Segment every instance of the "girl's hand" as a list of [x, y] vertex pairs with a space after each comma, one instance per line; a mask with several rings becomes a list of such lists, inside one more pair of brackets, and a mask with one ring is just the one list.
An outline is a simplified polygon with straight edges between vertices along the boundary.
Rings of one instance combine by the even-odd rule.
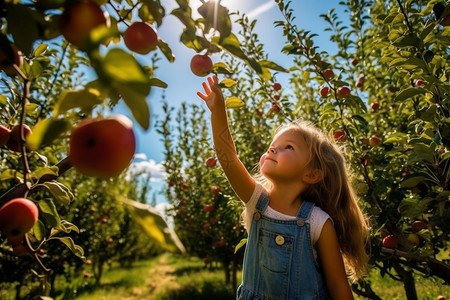
[[222, 92], [219, 85], [218, 84], [218, 79], [216, 75], [211, 76], [213, 77], [208, 77], [208, 84], [205, 82], [201, 83], [205, 91], [206, 95], [200, 92], [197, 92], [197, 94], [200, 98], [204, 100], [210, 110], [211, 111], [212, 111], [218, 108], [224, 108], [224, 100]]

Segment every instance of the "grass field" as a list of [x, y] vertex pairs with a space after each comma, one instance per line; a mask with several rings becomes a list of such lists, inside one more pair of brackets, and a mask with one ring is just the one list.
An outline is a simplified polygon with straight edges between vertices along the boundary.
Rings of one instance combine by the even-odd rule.
[[[223, 271], [219, 268], [206, 268], [200, 259], [179, 257], [168, 254], [164, 254], [153, 259], [136, 263], [131, 269], [124, 269], [113, 267], [107, 270], [103, 275], [100, 286], [94, 288], [91, 279], [82, 279], [69, 289], [66, 289], [66, 293], [57, 299], [95, 300], [106, 299], [116, 299], [133, 300], [137, 299], [166, 300], [204, 300], [208, 299], [221, 300], [234, 300], [234, 291], [225, 285]], [[381, 277], [378, 272], [372, 271], [370, 275], [373, 290], [383, 299], [392, 300], [402, 300], [406, 298], [402, 283], [385, 276]], [[442, 281], [418, 277], [416, 281], [417, 292], [420, 300], [436, 300], [438, 295], [450, 296], [450, 287], [442, 285]], [[355, 295], [355, 299], [366, 299]], [[68, 295], [75, 290], [76, 294]]]
[[[181, 257], [166, 253], [151, 259], [135, 263], [131, 268], [121, 268], [117, 266], [113, 266], [105, 270], [98, 286], [94, 285], [94, 278], [84, 278], [81, 274], [79, 278], [68, 281], [60, 277], [55, 283], [56, 300], [116, 300], [137, 300], [141, 299], [150, 300], [234, 300], [234, 290], [225, 284], [223, 272], [218, 265], [212, 268], [206, 268], [202, 260], [195, 258]], [[392, 300], [406, 300], [406, 295], [402, 283], [394, 280], [387, 276], [381, 277], [377, 271], [373, 270], [369, 278], [372, 284], [372, 288], [381, 299]], [[438, 295], [442, 295], [450, 300], [450, 286], [444, 286], [440, 280], [416, 277], [416, 289], [420, 300], [436, 300]], [[14, 300], [14, 293], [2, 290], [0, 294], [0, 300]], [[355, 295], [356, 300], [366, 299]], [[14, 291], [12, 287], [8, 291]]]

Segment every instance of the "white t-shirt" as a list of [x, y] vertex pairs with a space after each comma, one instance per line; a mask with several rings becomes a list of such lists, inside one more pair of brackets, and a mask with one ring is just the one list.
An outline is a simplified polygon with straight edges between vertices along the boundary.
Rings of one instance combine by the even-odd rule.
[[[324, 211], [320, 207], [314, 206], [311, 213], [308, 221], [310, 225], [311, 244], [313, 245], [313, 253], [315, 258], [317, 258], [317, 254], [315, 246], [320, 236], [324, 224], [329, 218], [331, 221], [331, 217]], [[256, 182], [255, 188], [251, 197], [249, 201], [245, 204], [244, 219], [244, 223], [248, 232], [249, 232], [254, 212], [255, 212], [257, 202], [261, 194], [264, 190], [264, 187], [260, 184]], [[287, 215], [279, 212], [271, 208], [269, 204], [263, 214], [268, 217], [275, 219], [284, 220], [296, 220], [296, 216]]]

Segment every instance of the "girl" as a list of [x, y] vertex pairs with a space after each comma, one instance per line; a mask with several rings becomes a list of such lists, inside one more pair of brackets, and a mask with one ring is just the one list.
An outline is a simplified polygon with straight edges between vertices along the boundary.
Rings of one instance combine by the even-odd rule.
[[262, 155], [259, 163], [262, 181], [258, 182], [249, 174], [239, 159], [229, 129], [224, 100], [217, 77], [213, 76], [203, 83], [205, 94], [198, 92], [198, 96], [205, 101], [211, 113], [211, 120], [214, 144], [219, 161], [233, 189], [245, 205], [244, 220], [249, 234], [244, 256], [242, 283], [237, 292], [237, 299], [266, 299], [270, 300], [287, 299], [354, 299], [347, 279], [344, 261], [351, 279], [356, 280], [365, 272], [368, 259], [365, 249], [369, 228], [367, 221], [357, 204], [355, 195], [349, 183], [344, 157], [336, 146], [322, 133], [312, 125], [302, 122], [293, 122], [281, 128], [275, 136], [267, 152]]

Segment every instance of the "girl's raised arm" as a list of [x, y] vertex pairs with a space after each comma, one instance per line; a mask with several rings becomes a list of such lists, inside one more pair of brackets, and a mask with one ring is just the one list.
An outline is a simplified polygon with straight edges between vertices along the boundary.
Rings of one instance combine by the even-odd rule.
[[208, 84], [205, 82], [202, 83], [205, 93], [197, 92], [197, 95], [204, 100], [211, 112], [211, 122], [214, 144], [216, 153], [221, 166], [225, 174], [233, 189], [241, 200], [245, 202], [249, 202], [255, 186], [255, 182], [237, 156], [236, 150], [229, 128], [225, 104], [222, 92], [218, 84], [218, 80], [216, 75], [208, 78]]

